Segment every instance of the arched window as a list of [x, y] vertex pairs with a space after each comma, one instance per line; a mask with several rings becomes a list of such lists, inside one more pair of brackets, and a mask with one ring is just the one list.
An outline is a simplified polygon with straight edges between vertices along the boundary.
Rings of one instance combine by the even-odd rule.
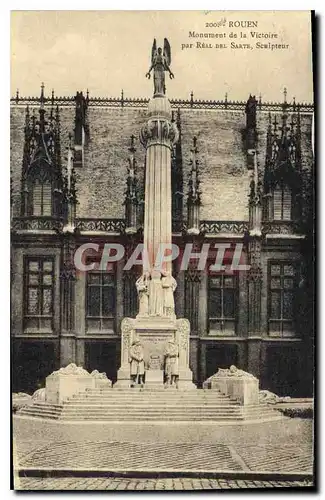
[[291, 190], [287, 186], [281, 185], [277, 185], [273, 191], [271, 212], [273, 220], [281, 220], [288, 221], [292, 219], [292, 195]]

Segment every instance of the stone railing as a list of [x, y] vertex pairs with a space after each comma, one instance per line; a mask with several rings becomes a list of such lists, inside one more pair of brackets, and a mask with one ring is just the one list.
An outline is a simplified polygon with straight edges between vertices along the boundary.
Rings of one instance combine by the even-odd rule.
[[56, 231], [61, 231], [63, 227], [63, 223], [62, 219], [55, 218], [49, 217], [30, 217], [15, 217], [12, 219], [11, 226], [12, 231], [19, 231], [23, 230], [36, 231], [43, 231], [47, 230]]
[[204, 220], [200, 222], [200, 232], [207, 234], [214, 234], [225, 233], [243, 235], [248, 229], [248, 222], [244, 221], [214, 221]]
[[268, 234], [291, 235], [297, 234], [301, 234], [301, 231], [299, 230], [299, 226], [298, 222], [294, 221], [266, 221], [262, 223], [262, 233], [266, 235]]
[[126, 226], [124, 219], [101, 219], [81, 218], [77, 218], [76, 221], [76, 228], [81, 231], [96, 231], [114, 233], [124, 233]]
[[[89, 232], [100, 232], [120, 234], [125, 233], [126, 227], [125, 219], [119, 218], [75, 218], [75, 226], [78, 231]], [[12, 219], [11, 228], [13, 231], [24, 230], [36, 231], [43, 230], [52, 230], [61, 231], [63, 228], [63, 220], [50, 217], [15, 217]], [[215, 235], [222, 234], [235, 234], [241, 236], [248, 230], [248, 222], [244, 221], [211, 221], [203, 220], [200, 224], [200, 232], [203, 234]], [[173, 233], [182, 233], [186, 232], [187, 224], [186, 220], [172, 220], [172, 229]], [[275, 230], [278, 227], [274, 226]], [[285, 228], [283, 224], [282, 229]]]
[[[170, 99], [172, 108], [195, 109], [215, 109], [239, 111], [245, 111], [246, 105], [246, 101], [231, 101], [226, 98], [222, 100], [207, 100], [195, 99], [191, 93], [190, 99]], [[87, 98], [87, 105], [90, 107], [132, 107], [145, 108], [148, 104], [149, 98], [124, 98], [123, 92], [119, 98], [101, 97], [93, 97]], [[44, 103], [48, 106], [75, 106], [75, 96], [64, 96], [62, 97], [44, 97]], [[299, 108], [300, 113], [314, 113], [314, 107], [312, 103], [294, 103], [286, 103], [286, 108], [287, 112], [296, 112]], [[11, 104], [21, 106], [33, 105], [38, 106], [40, 101], [39, 97], [20, 97], [18, 94], [10, 99]], [[275, 102], [263, 102], [259, 100], [258, 105], [258, 109], [265, 111], [283, 111], [283, 103]]]

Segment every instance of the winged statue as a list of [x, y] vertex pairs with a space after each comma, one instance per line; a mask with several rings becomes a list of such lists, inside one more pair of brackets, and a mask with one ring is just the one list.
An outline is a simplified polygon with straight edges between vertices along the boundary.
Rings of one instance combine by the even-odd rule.
[[174, 78], [174, 74], [170, 71], [171, 57], [171, 48], [167, 38], [164, 38], [164, 47], [162, 52], [161, 46], [157, 49], [156, 39], [154, 39], [152, 47], [151, 56], [151, 66], [148, 71], [146, 76], [149, 80], [151, 76], [151, 72], [153, 69], [154, 91], [154, 95], [165, 95], [166, 90], [165, 85], [165, 71], [168, 71], [171, 79]]

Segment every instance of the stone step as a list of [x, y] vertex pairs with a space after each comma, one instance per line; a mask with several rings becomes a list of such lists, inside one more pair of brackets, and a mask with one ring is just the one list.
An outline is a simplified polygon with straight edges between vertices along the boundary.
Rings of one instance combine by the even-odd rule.
[[156, 416], [162, 419], [167, 418], [187, 417], [187, 419], [193, 417], [209, 419], [210, 418], [212, 419], [221, 416], [229, 417], [242, 416], [247, 416], [240, 412], [214, 412], [210, 413], [190, 412], [148, 412], [144, 414], [143, 412], [126, 412], [122, 415], [120, 412], [98, 411], [94, 412], [84, 411], [76, 411], [66, 412], [64, 411], [60, 414], [63, 416], [75, 416], [79, 417], [84, 416], [95, 417], [99, 415], [108, 416], [113, 416], [117, 419], [122, 418], [127, 418], [136, 420], [139, 418], [156, 417]]
[[134, 405], [129, 405], [126, 407], [118, 406], [114, 405], [110, 406], [102, 405], [78, 405], [73, 404], [69, 405], [66, 405], [62, 411], [77, 411], [85, 409], [88, 411], [96, 411], [101, 409], [107, 411], [122, 412], [126, 411], [149, 412], [153, 411], [158, 412], [166, 412], [170, 411], [175, 412], [211, 412], [236, 412], [241, 411], [241, 407], [224, 406], [204, 407], [200, 406], [182, 407], [164, 405], [145, 407], [141, 407]]
[[202, 391], [200, 390], [178, 390], [164, 389], [163, 387], [159, 391], [148, 388], [145, 384], [143, 388], [139, 387], [135, 387], [122, 391], [121, 389], [120, 391], [113, 389], [87, 389], [81, 393], [86, 394], [92, 393], [93, 394], [111, 395], [113, 394], [119, 397], [128, 396], [134, 393], [148, 394], [151, 396], [156, 396], [158, 397], [163, 394], [167, 394], [171, 396], [180, 397], [188, 397], [192, 396], [199, 397], [206, 397], [218, 395], [223, 395], [223, 393], [219, 391], [215, 390]]
[[85, 413], [85, 414], [78, 412], [74, 414], [67, 414], [63, 413], [59, 415], [48, 412], [32, 410], [34, 411], [25, 412], [21, 415], [43, 418], [47, 418], [55, 420], [78, 421], [127, 421], [131, 422], [140, 421], [223, 421], [228, 421], [232, 422], [247, 420], [257, 420], [261, 418], [266, 419], [282, 419], [283, 416], [276, 414], [267, 413], [263, 414], [251, 415], [236, 414], [232, 415], [224, 415], [220, 414], [208, 415], [167, 414], [145, 415], [141, 414], [137, 415], [131, 414], [118, 415], [106, 413], [99, 413], [93, 414]]
[[[30, 405], [28, 405], [28, 407], [38, 407], [45, 408], [47, 409], [55, 412], [55, 411], [59, 412], [63, 409], [63, 405], [55, 405], [51, 403], [43, 402], [37, 402], [37, 401]], [[27, 407], [26, 405], [26, 407], [23, 408], [27, 408]]]
[[[137, 417], [137, 422], [207, 422], [229, 422], [233, 423], [254, 421], [263, 420], [273, 421], [274, 420], [281, 420], [282, 416], [273, 416], [268, 415], [257, 418], [246, 418], [242, 416], [231, 417], [227, 416], [218, 416], [214, 418], [190, 417], [183, 416], [163, 417], [159, 416], [153, 417]], [[134, 423], [135, 419], [131, 417], [130, 418], [124, 417], [119, 418], [112, 416], [104, 415], [106, 416], [78, 416], [65, 418], [61, 416], [58, 420], [62, 422], [67, 421], [75, 422], [88, 421], [126, 422], [130, 422]], [[41, 415], [32, 415], [41, 418]]]
[[161, 391], [150, 389], [145, 384], [143, 388], [137, 387], [121, 390], [114, 389], [110, 388], [106, 389], [88, 389], [82, 392], [85, 394], [92, 394], [111, 395], [115, 395], [119, 397], [128, 396], [133, 393], [150, 394], [150, 396], [155, 396], [159, 397], [163, 394], [168, 394], [169, 396], [184, 397], [191, 397], [189, 396], [202, 397], [208, 396], [214, 397], [217, 395], [224, 395], [220, 391], [214, 390], [199, 390], [201, 389], [190, 390], [164, 389], [163, 387]]
[[154, 398], [138, 396], [134, 396], [127, 398], [103, 397], [93, 395], [89, 396], [78, 395], [68, 399], [72, 401], [78, 400], [87, 401], [97, 400], [111, 402], [120, 402], [121, 404], [128, 403], [131, 401], [138, 402], [147, 403], [145, 404], [164, 401], [169, 402], [181, 403], [183, 404], [195, 402], [202, 404], [208, 403], [221, 402], [236, 403], [237, 401], [226, 397], [208, 398], [205, 399], [201, 398], [187, 398], [189, 399], [163, 397], [159, 398]]
[[234, 421], [243, 420], [246, 418], [241, 415], [231, 415], [233, 416], [225, 415], [206, 416], [196, 415], [160, 415], [161, 414], [153, 415], [136, 415], [138, 416], [130, 415], [114, 415], [105, 413], [105, 414], [88, 415], [88, 414], [82, 415], [84, 414], [66, 415], [62, 414], [59, 418], [59, 420], [76, 420], [81, 421], [86, 420], [93, 421], [91, 420], [112, 421], [127, 421], [131, 422], [146, 421]]
[[194, 405], [182, 406], [174, 404], [166, 404], [164, 403], [146, 406], [138, 404], [131, 404], [127, 405], [115, 404], [110, 405], [100, 402], [93, 404], [82, 402], [77, 402], [69, 401], [64, 406], [56, 407], [45, 402], [35, 402], [34, 404], [24, 407], [20, 411], [26, 410], [28, 411], [33, 408], [60, 414], [61, 411], [93, 411], [104, 410], [110, 412], [120, 412], [129, 411], [142, 413], [144, 409], [147, 412], [155, 411], [153, 412], [186, 412], [186, 413], [198, 411], [207, 413], [216, 412], [236, 412], [241, 411], [246, 413], [263, 412], [268, 411], [266, 412], [273, 413], [278, 411], [267, 405], [253, 405], [244, 407], [239, 405], [219, 405], [215, 404], [207, 405]]
[[37, 416], [41, 417], [46, 418], [58, 419], [60, 417], [61, 413], [62, 412], [56, 413], [49, 411], [44, 410], [46, 409], [28, 408], [24, 408], [19, 411], [19, 415]]
[[111, 394], [89, 393], [83, 393], [77, 394], [73, 397], [81, 396], [86, 398], [93, 397], [118, 400], [128, 400], [131, 398], [140, 398], [153, 400], [162, 399], [166, 398], [176, 400], [203, 400], [226, 399], [230, 399], [229, 396], [218, 394], [211, 396], [201, 395], [203, 396], [191, 395], [186, 396], [170, 395], [165, 392], [157, 393], [153, 394], [149, 394], [145, 391], [140, 392], [131, 393], [127, 395], [120, 395], [115, 393]]
[[98, 414], [119, 416], [128, 415], [133, 418], [140, 416], [158, 415], [163, 416], [169, 415], [170, 416], [175, 416], [184, 415], [189, 416], [193, 415], [194, 416], [211, 417], [219, 415], [225, 415], [232, 416], [236, 415], [253, 416], [263, 415], [268, 414], [270, 415], [277, 414], [276, 412], [258, 411], [258, 410], [249, 412], [240, 410], [236, 411], [227, 410], [223, 411], [199, 411], [195, 410], [191, 411], [183, 411], [169, 410], [171, 411], [153, 410], [145, 412], [137, 410], [127, 410], [123, 412], [119, 410], [110, 410], [99, 408], [95, 410], [87, 408], [79, 409], [72, 408], [63, 410], [61, 414], [68, 415], [98, 415]]
[[216, 422], [220, 421], [225, 422], [233, 422], [265, 419], [274, 420], [272, 419], [281, 420], [283, 417], [275, 415], [262, 415], [259, 417], [254, 417], [248, 418], [242, 415], [227, 416], [221, 415], [217, 415], [213, 417], [191, 416], [183, 415], [173, 416], [168, 415], [160, 416], [162, 415], [148, 416], [139, 416], [135, 417], [131, 415], [130, 416], [126, 415], [117, 417], [114, 415], [106, 415], [97, 415], [93, 416], [87, 415], [81, 415], [67, 416], [61, 415], [59, 418], [60, 421], [109, 421], [138, 422], [168, 421], [169, 422], [183, 421], [190, 422]]
[[80, 421], [84, 420], [89, 421], [95, 420], [108, 421], [207, 421], [236, 421], [266, 419], [283, 419], [282, 413], [276, 411], [258, 408], [236, 408], [236, 412], [222, 411], [194, 411], [188, 412], [180, 410], [166, 411], [156, 410], [143, 412], [138, 410], [130, 411], [127, 409], [117, 411], [98, 408], [94, 411], [90, 411], [90, 407], [78, 408], [69, 408], [64, 407], [62, 411], [51, 411], [46, 407], [46, 403], [42, 406], [40, 402], [37, 406], [32, 405], [23, 409], [19, 412], [21, 415], [70, 421]]
[[108, 401], [100, 398], [92, 399], [75, 398], [75, 399], [66, 400], [65, 405], [78, 404], [94, 405], [99, 404], [110, 406], [111, 405], [119, 406], [123, 407], [127, 405], [144, 407], [151, 406], [161, 405], [180, 406], [184, 407], [193, 406], [200, 406], [204, 407], [213, 406], [240, 406], [239, 402], [232, 402], [228, 400], [218, 400], [206, 402], [194, 401], [196, 400], [184, 402], [183, 401], [163, 400], [150, 401], [133, 399], [127, 402], [125, 402], [118, 400], [117, 401], [113, 400]]
[[237, 414], [241, 413], [245, 415], [267, 413], [274, 414], [279, 412], [272, 410], [260, 408], [227, 407], [209, 408], [194, 407], [188, 409], [173, 407], [154, 407], [144, 409], [137, 407], [129, 407], [121, 408], [102, 406], [67, 406], [63, 408], [62, 412], [67, 413], [85, 412], [94, 413], [102, 412], [118, 414], [122, 415], [126, 413], [131, 414], [159, 414], [201, 414], [205, 415], [222, 414]]
[[45, 408], [49, 410], [56, 411], [60, 412], [62, 410], [63, 406], [64, 405], [54, 405], [51, 403], [50, 403], [43, 401], [36, 401], [32, 403], [32, 404], [24, 406], [23, 409], [35, 407], [40, 407]]

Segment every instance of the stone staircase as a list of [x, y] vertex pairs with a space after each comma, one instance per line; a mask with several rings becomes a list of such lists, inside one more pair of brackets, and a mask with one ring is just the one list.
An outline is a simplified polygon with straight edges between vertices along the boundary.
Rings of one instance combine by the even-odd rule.
[[149, 422], [159, 421], [214, 422], [232, 422], [282, 419], [282, 414], [266, 404], [254, 405], [244, 407], [235, 401], [215, 390], [205, 390], [201, 389], [189, 391], [180, 391], [169, 389], [162, 391], [156, 391], [132, 389], [120, 390], [106, 388], [108, 389], [94, 389], [78, 394], [61, 404], [53, 404], [37, 401], [30, 405], [22, 408], [17, 414], [27, 416], [54, 419], [61, 421], [113, 421], [138, 422], [142, 421]]

